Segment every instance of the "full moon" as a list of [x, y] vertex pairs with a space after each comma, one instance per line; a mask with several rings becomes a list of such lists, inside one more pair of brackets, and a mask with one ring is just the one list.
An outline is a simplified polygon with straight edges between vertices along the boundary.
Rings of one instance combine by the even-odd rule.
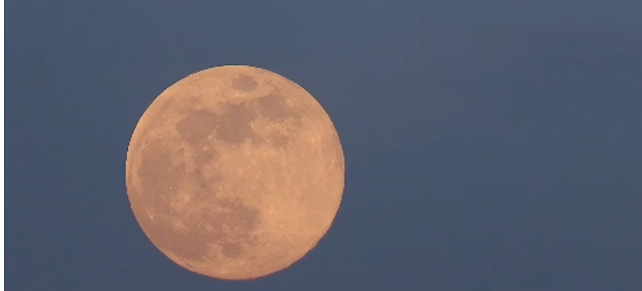
[[327, 112], [306, 90], [283, 76], [267, 70], [248, 66], [220, 66], [200, 71], [188, 76], [169, 87], [154, 100], [137, 123], [128, 148], [126, 163], [126, 184], [128, 196], [135, 218], [149, 240], [169, 259], [187, 270], [210, 277], [227, 280], [248, 280], [266, 276], [287, 268], [307, 254], [328, 231], [340, 206], [344, 187], [344, 157], [338, 134]]

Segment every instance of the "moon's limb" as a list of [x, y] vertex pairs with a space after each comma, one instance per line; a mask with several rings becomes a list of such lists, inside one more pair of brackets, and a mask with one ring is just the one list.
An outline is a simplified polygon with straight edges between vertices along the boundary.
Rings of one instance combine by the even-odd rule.
[[286, 268], [300, 259], [313, 248], [329, 229], [340, 205], [344, 186], [344, 158], [339, 138], [330, 118], [321, 106], [307, 91], [288, 79], [266, 70], [245, 66], [223, 66], [200, 71], [177, 82], [158, 96], [139, 120], [131, 140], [126, 163], [127, 190], [133, 212], [142, 229], [156, 247], [178, 265], [197, 273], [221, 279], [240, 280], [262, 277]]

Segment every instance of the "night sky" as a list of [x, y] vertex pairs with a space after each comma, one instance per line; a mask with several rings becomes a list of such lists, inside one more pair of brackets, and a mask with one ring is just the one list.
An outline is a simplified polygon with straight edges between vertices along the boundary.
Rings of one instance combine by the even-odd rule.
[[[642, 113], [642, 0], [534, 1], [192, 1], [11, 1], [5, 3], [6, 164], [5, 285], [8, 290], [405, 290], [571, 291], [642, 290]], [[346, 185], [342, 205], [332, 228], [316, 249], [289, 269], [249, 283], [218, 281], [188, 272], [171, 262], [150, 243], [132, 215], [125, 188], [125, 160], [129, 139], [140, 116], [156, 96], [179, 79], [202, 69], [226, 64], [244, 64], [266, 68], [292, 79], [313, 94], [332, 118], [342, 140], [346, 162]]]

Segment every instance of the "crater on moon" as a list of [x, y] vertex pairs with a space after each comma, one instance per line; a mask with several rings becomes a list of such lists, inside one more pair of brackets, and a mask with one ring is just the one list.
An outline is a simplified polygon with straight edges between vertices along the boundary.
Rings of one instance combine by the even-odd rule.
[[184, 150], [180, 147], [180, 143], [173, 142], [169, 139], [157, 138], [150, 141], [145, 148], [142, 154], [142, 163], [137, 172], [138, 178], [145, 193], [155, 193], [156, 198], [160, 200], [168, 199], [168, 196], [176, 195], [176, 191], [180, 186], [187, 171], [187, 166], [184, 157]]
[[338, 136], [329, 117], [312, 96], [296, 84], [272, 72], [247, 66], [226, 66], [205, 70], [191, 75], [173, 85], [160, 95], [143, 115], [133, 134], [126, 162], [127, 189], [134, 214], [141, 227], [152, 243], [178, 265], [200, 274], [221, 279], [240, 280], [262, 277], [286, 268], [304, 256], [327, 232], [340, 205], [344, 182], [343, 154]]
[[242, 75], [235, 78], [232, 83], [233, 88], [237, 90], [244, 91], [253, 91], [257, 86], [257, 82], [250, 76], [246, 75]]
[[260, 112], [261, 116], [277, 120], [281, 120], [285, 119], [294, 115], [291, 110], [287, 105], [283, 97], [279, 96], [274, 93], [272, 93], [260, 98], [256, 102]]

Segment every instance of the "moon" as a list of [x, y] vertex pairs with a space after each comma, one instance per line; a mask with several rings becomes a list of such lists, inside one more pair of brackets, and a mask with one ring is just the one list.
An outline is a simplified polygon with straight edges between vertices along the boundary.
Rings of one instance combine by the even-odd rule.
[[310, 93], [292, 81], [274, 72], [251, 66], [230, 65], [211, 68], [191, 74], [169, 87], [154, 100], [138, 121], [129, 144], [126, 161], [126, 188], [133, 213], [142, 230], [156, 248], [178, 265], [194, 273], [225, 280], [248, 280], [263, 277], [285, 269], [305, 256], [325, 235], [331, 226], [340, 206], [344, 188], [345, 170], [343, 151], [338, 134], [328, 114]]

